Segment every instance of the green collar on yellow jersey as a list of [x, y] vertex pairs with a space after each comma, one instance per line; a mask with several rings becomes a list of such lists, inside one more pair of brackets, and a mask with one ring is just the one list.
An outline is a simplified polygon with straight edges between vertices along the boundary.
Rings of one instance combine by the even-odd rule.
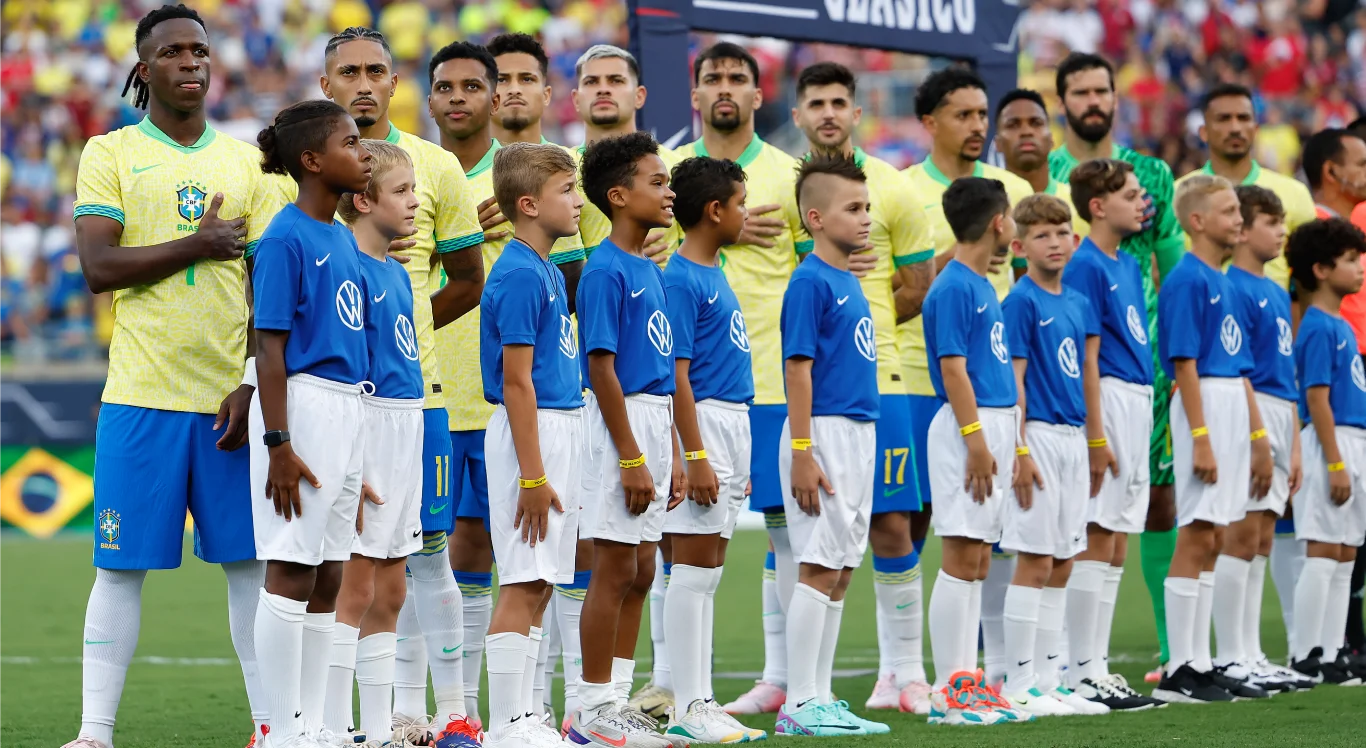
[[[749, 167], [757, 158], [763, 149], [764, 141], [756, 135], [753, 136], [751, 141], [735, 162], [743, 169]], [[695, 151], [698, 156], [705, 157], [711, 157], [706, 149], [703, 139], [699, 138], [695, 143]]]
[[1056, 195], [1059, 187], [1060, 183], [1050, 177], [1048, 184], [1044, 191], [1044, 194], [1052, 195]]
[[[922, 164], [926, 173], [934, 180], [946, 186], [950, 185], [952, 181], [943, 174], [934, 163], [932, 159], [928, 155]], [[984, 171], [983, 164], [979, 161], [974, 163], [973, 177], [982, 177]]]
[[485, 154], [480, 160], [466, 175], [467, 178], [473, 178], [480, 175], [489, 169], [492, 165], [495, 152], [501, 147], [501, 143], [496, 139], [491, 139], [491, 146]]
[[[1260, 176], [1262, 170], [1258, 162], [1253, 159], [1251, 168], [1248, 174], [1241, 183], [1243, 185], [1252, 185], [1256, 183]], [[1207, 161], [1201, 169], [1205, 174], [1214, 175], [1211, 162]]]
[[390, 128], [383, 140], [394, 144], [398, 144], [400, 140], [401, 132], [390, 122]]
[[206, 123], [204, 131], [196, 142], [189, 146], [184, 146], [172, 139], [151, 122], [150, 118], [145, 116], [136, 126], [144, 135], [185, 153], [192, 153], [209, 145], [215, 139], [216, 131]]

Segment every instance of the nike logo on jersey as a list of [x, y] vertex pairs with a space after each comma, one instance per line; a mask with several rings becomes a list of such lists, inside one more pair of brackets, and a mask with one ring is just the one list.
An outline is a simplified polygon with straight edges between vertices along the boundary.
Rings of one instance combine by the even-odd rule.
[[1344, 340], [1337, 345], [1337, 350], [1341, 350], [1346, 347], [1348, 341]]
[[635, 291], [632, 291], [631, 295], [632, 299], [637, 297], [644, 293], [645, 287]]
[[1210, 304], [1214, 304], [1218, 303], [1221, 298], [1222, 294], [1220, 294], [1210, 299]]
[[1048, 318], [1048, 319], [1040, 321], [1040, 327], [1044, 327], [1047, 326], [1053, 322], [1055, 318], [1053, 317]]
[[850, 297], [847, 295], [843, 297], [838, 299], [836, 304], [841, 306], [845, 304]]
[[387, 290], [379, 296], [373, 299], [373, 303], [380, 303], [387, 295]]
[[715, 303], [719, 297], [719, 290], [712, 297], [708, 299], [708, 304], [710, 305]]
[[132, 167], [132, 174], [137, 175], [151, 170], [157, 168], [162, 164], [153, 164], [153, 165], [142, 167], [138, 167], [136, 166]]
[[327, 262], [330, 257], [331, 252], [322, 258], [315, 261], [315, 266], [321, 266]]
[[553, 293], [549, 297], [548, 301], [551, 303], [555, 302], [556, 297]]
[[1108, 288], [1112, 291], [1116, 291], [1120, 285], [1117, 283], [1112, 285]]
[[986, 304], [981, 305], [983, 306], [978, 307], [976, 311], [980, 314], [984, 312], [988, 305]]
[[1268, 299], [1264, 298], [1258, 302], [1259, 307], [1264, 309], [1268, 302]]

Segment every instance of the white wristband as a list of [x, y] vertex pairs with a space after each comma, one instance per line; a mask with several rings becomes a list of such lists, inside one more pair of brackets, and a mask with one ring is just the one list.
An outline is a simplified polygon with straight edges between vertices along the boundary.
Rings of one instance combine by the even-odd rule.
[[255, 357], [249, 357], [245, 363], [244, 375], [241, 382], [241, 385], [249, 386], [253, 388], [257, 388], [257, 373], [255, 361]]

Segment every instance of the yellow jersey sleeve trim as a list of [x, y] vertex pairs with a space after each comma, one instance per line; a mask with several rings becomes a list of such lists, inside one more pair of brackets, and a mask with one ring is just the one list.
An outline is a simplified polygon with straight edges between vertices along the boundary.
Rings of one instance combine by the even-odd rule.
[[442, 254], [464, 249], [484, 243], [484, 233], [480, 231], [465, 236], [449, 239], [436, 241], [435, 245], [437, 253]]
[[576, 248], [558, 252], [551, 252], [548, 257], [551, 263], [558, 265], [562, 265], [581, 260], [585, 260], [587, 256], [585, 248]]
[[73, 218], [78, 218], [88, 215], [94, 215], [108, 218], [117, 221], [121, 224], [125, 224], [125, 216], [124, 211], [116, 207], [96, 204], [87, 204], [76, 207], [73, 212]]
[[805, 254], [814, 250], [814, 240], [809, 239], [807, 240], [802, 240], [795, 242], [795, 249], [798, 254]]
[[911, 254], [893, 257], [894, 266], [900, 268], [908, 265], [915, 264], [929, 260], [933, 258], [936, 251], [932, 248], [920, 252], [916, 252]]

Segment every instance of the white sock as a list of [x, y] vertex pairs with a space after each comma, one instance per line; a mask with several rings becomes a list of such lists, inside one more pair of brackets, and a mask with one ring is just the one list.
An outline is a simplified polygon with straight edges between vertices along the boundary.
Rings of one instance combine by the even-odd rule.
[[548, 683], [551, 677], [547, 667], [549, 662], [550, 638], [543, 630], [542, 638], [535, 650], [535, 677], [532, 686], [531, 714], [538, 717], [545, 717], [548, 700], [546, 696]]
[[[1083, 560], [1075, 562], [1066, 590], [1066, 604], [1065, 615], [1068, 645], [1068, 677], [1072, 687], [1078, 687], [1083, 679], [1092, 679], [1099, 676], [1099, 655], [1097, 649], [1097, 620], [1101, 597], [1109, 564], [1101, 561]], [[1170, 608], [1167, 617], [1170, 621]]]
[[1171, 675], [1182, 665], [1191, 664], [1195, 658], [1194, 628], [1196, 624], [1198, 602], [1200, 594], [1200, 580], [1193, 578], [1168, 576], [1164, 582], [1164, 599], [1170, 659], [1166, 665], [1166, 672]]
[[956, 672], [973, 670], [975, 663], [964, 661], [964, 654], [967, 648], [963, 641], [971, 637], [975, 646], [978, 622], [971, 619], [971, 609], [973, 582], [956, 578], [940, 569], [931, 592], [928, 608], [930, 643], [936, 677], [935, 688], [942, 687]]
[[436, 714], [444, 720], [450, 715], [463, 716], [466, 708], [463, 675], [463, 651], [462, 595], [450, 568], [447, 553], [428, 555], [413, 555], [408, 558], [408, 567], [412, 573], [417, 616], [425, 640], [436, 705]]
[[[566, 715], [571, 715], [581, 707], [577, 692], [579, 682], [582, 676], [582, 656], [580, 623], [583, 604], [582, 598], [556, 591], [556, 610], [561, 634], [562, 656], [562, 665], [564, 673], [564, 690], [565, 694], [564, 709]], [[467, 687], [467, 704], [469, 700], [470, 691]], [[469, 625], [467, 617], [467, 632]]]
[[[971, 583], [968, 614], [974, 630], [982, 630], [982, 596], [984, 584], [982, 580], [977, 580]], [[964, 636], [962, 640], [962, 659], [969, 664], [970, 669], [975, 669], [978, 663], [978, 648], [976, 636]]]
[[113, 745], [113, 727], [127, 672], [136, 649], [140, 628], [141, 593], [146, 574], [146, 570], [117, 570], [97, 569], [86, 611], [82, 665], [82, 720], [80, 736], [93, 738], [109, 746]]
[[1338, 562], [1332, 559], [1315, 557], [1307, 557], [1298, 578], [1294, 595], [1295, 623], [1295, 645], [1292, 651], [1294, 661], [1306, 659], [1313, 648], [1320, 647], [1331, 587]]
[[[466, 708], [466, 716], [478, 716], [480, 681], [483, 664], [485, 641], [492, 616], [493, 600], [491, 592], [486, 595], [474, 596], [462, 594], [462, 607], [464, 630], [464, 654], [462, 666]], [[582, 606], [582, 600], [579, 600], [579, 610]]]
[[684, 714], [693, 701], [707, 698], [706, 687], [702, 680], [702, 659], [711, 655], [703, 649], [703, 618], [705, 601], [713, 570], [682, 564], [674, 564], [662, 609], [662, 626], [670, 662], [676, 663], [672, 673], [677, 714]]
[[1350, 582], [1355, 561], [1347, 561], [1338, 563], [1329, 588], [1329, 594], [1324, 619], [1323, 632], [1321, 636], [1321, 645], [1325, 651], [1323, 661], [1335, 661], [1344, 643], [1347, 620], [1350, 606], [1352, 602]]
[[371, 739], [381, 740], [390, 734], [394, 709], [392, 700], [396, 661], [396, 634], [389, 632], [371, 634], [360, 640], [357, 646], [355, 676], [360, 696], [361, 727]]
[[1006, 687], [1012, 692], [1026, 690], [1036, 685], [1035, 660], [1042, 589], [1012, 584], [1007, 589], [1003, 609], [1004, 666]]
[[831, 600], [827, 603], [824, 627], [821, 636], [816, 671], [817, 692], [822, 703], [833, 703], [833, 668], [844, 609], [844, 600]]
[[393, 709], [395, 713], [415, 718], [427, 715], [427, 660], [426, 645], [417, 617], [413, 578], [409, 575], [406, 579], [407, 593], [397, 621], [396, 656]]
[[[924, 680], [922, 633], [923, 624], [922, 583], [917, 565], [914, 580], [902, 583], [888, 584], [875, 582], [875, 595], [877, 608], [880, 661], [884, 660], [898, 687], [904, 687], [907, 683]], [[885, 675], [880, 664], [879, 677]]]
[[1042, 692], [1048, 693], [1060, 685], [1060, 665], [1064, 662], [1061, 651], [1063, 642], [1063, 626], [1066, 592], [1066, 588], [1044, 587], [1040, 597], [1036, 643], [1034, 653], [1034, 661], [1036, 685]]
[[1112, 629], [1119, 589], [1123, 573], [1123, 567], [1111, 566], [1106, 567], [1106, 575], [1100, 598], [1100, 602], [1097, 613], [1096, 650], [1098, 657], [1098, 674], [1103, 675], [1109, 674], [1108, 662]]
[[260, 729], [269, 719], [261, 689], [253, 630], [260, 591], [264, 584], [266, 562], [253, 560], [222, 564], [227, 581], [230, 634], [243, 674], [249, 707], [258, 737], [258, 743], [262, 741]]
[[501, 737], [513, 720], [523, 717], [523, 682], [527, 669], [527, 655], [530, 637], [513, 632], [488, 635], [485, 641], [485, 653], [487, 661], [489, 694], [488, 705], [490, 718], [487, 727], [490, 737]]
[[540, 658], [540, 654], [544, 641], [544, 630], [540, 627], [531, 626], [526, 639], [524, 653], [524, 670], [521, 682], [521, 689], [520, 700], [522, 712], [528, 716], [535, 714], [540, 707], [535, 694], [535, 684]]
[[1247, 587], [1242, 616], [1243, 652], [1250, 661], [1257, 662], [1265, 658], [1260, 639], [1260, 623], [1266, 575], [1267, 556], [1256, 555], [1250, 563]]
[[617, 690], [614, 683], [591, 683], [581, 679], [578, 685], [577, 692], [581, 701], [580, 714], [583, 721], [590, 721], [603, 711], [615, 706], [617, 702]]
[[1245, 611], [1248, 593], [1248, 580], [1252, 563], [1232, 556], [1222, 554], [1217, 558], [1214, 573], [1213, 614], [1218, 656], [1215, 661], [1221, 666], [1241, 661], [1248, 654], [1243, 640]]
[[334, 627], [324, 709], [324, 727], [338, 735], [344, 735], [355, 728], [353, 699], [354, 683], [358, 659], [359, 628], [338, 622]]
[[[1013, 559], [993, 558], [987, 577], [979, 584], [981, 599], [981, 621], [984, 669], [987, 682], [998, 687], [1004, 678], [1006, 657], [1003, 623], [1005, 596], [1013, 574]], [[974, 653], [976, 641], [973, 645]]]
[[307, 601], [297, 601], [269, 593], [263, 588], [260, 592], [254, 631], [261, 683], [273, 741], [284, 743], [294, 736], [304, 734], [300, 693], [303, 662], [303, 628], [307, 605]]
[[1294, 632], [1295, 624], [1295, 610], [1294, 603], [1298, 578], [1304, 563], [1307, 543], [1298, 540], [1292, 535], [1274, 537], [1271, 555], [1269, 561], [1273, 583], [1280, 603], [1283, 621], [1287, 636], [1287, 651], [1293, 655], [1296, 651]]
[[703, 634], [702, 639], [702, 654], [701, 658], [702, 672], [701, 681], [703, 686], [704, 698], [714, 699], [713, 678], [715, 598], [723, 573], [723, 567], [717, 567], [710, 570], [711, 574], [708, 580], [708, 587], [704, 600], [702, 623]]
[[875, 614], [876, 636], [878, 647], [878, 664], [877, 677], [879, 681], [893, 675], [894, 669], [892, 663], [891, 651], [893, 646], [888, 641], [890, 635], [889, 624], [884, 611], [883, 600], [883, 592], [879, 589], [879, 585], [875, 580], [874, 584], [875, 598]]
[[612, 677], [617, 703], [625, 705], [630, 697], [634, 682], [635, 660], [614, 657], [612, 663]]
[[799, 577], [799, 566], [793, 553], [788, 527], [784, 526], [768, 528], [768, 533], [775, 557], [775, 576], [781, 608], [787, 614]]
[[324, 709], [334, 636], [335, 612], [329, 613], [305, 613], [303, 627], [300, 690], [302, 718], [310, 728], [321, 728], [324, 724]]
[[664, 610], [666, 591], [670, 581], [671, 564], [664, 564], [662, 553], [657, 550], [656, 559], [656, 572], [652, 582], [648, 598], [649, 610], [649, 630], [652, 647], [652, 684], [671, 691], [674, 687], [671, 670], [671, 660], [666, 642], [665, 619]]
[[786, 629], [786, 615], [780, 601], [779, 588], [776, 579], [776, 570], [772, 574], [766, 569], [762, 584], [762, 622], [764, 641], [764, 669], [760, 680], [782, 688], [786, 687], [788, 679], [787, 654], [785, 635]]
[[830, 598], [806, 584], [797, 584], [788, 611], [790, 622], [787, 639], [788, 647], [789, 678], [786, 703], [789, 714], [812, 699], [824, 699], [829, 695], [820, 693], [818, 679], [818, 663]]
[[1199, 672], [1207, 672], [1213, 668], [1211, 641], [1212, 615], [1214, 592], [1214, 571], [1201, 571], [1199, 579], [1198, 601], [1192, 636], [1194, 660], [1192, 667]]

